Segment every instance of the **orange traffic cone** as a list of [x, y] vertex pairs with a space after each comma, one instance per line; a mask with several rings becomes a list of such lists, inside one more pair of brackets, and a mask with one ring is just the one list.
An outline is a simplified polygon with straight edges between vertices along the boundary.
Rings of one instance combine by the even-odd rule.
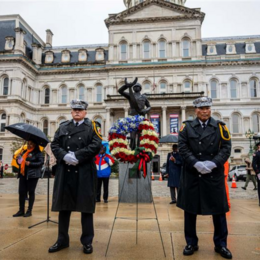
[[236, 181], [235, 182], [235, 177], [233, 176], [231, 188], [237, 188]]
[[161, 172], [160, 174], [159, 181], [163, 181]]
[[153, 171], [152, 170], [151, 180], [152, 180], [156, 179], [154, 177]]

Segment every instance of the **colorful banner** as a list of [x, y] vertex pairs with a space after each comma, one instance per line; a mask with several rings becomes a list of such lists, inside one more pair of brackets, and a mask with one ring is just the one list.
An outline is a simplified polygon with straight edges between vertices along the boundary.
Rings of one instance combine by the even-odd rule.
[[177, 114], [170, 114], [170, 134], [174, 135], [178, 135], [178, 129], [179, 129], [178, 125], [179, 119], [179, 115]]
[[160, 115], [156, 114], [150, 116], [150, 120], [154, 126], [155, 130], [158, 134], [160, 137]]

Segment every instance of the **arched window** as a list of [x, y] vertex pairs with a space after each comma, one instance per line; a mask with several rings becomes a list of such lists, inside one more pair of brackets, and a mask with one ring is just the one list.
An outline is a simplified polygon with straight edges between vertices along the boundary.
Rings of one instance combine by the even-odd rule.
[[48, 121], [46, 118], [43, 122], [43, 131], [47, 137], [48, 134]]
[[184, 89], [184, 92], [191, 92], [191, 82], [189, 81], [184, 81], [184, 87], [183, 85]]
[[188, 38], [184, 38], [186, 39], [183, 39], [182, 44], [182, 48], [183, 52], [182, 55], [185, 59], [185, 57], [189, 57], [191, 56], [190, 53], [190, 40]]
[[50, 102], [50, 90], [47, 86], [47, 88], [45, 88], [44, 93], [44, 104], [49, 104]]
[[211, 98], [217, 98], [217, 81], [216, 80], [212, 80], [210, 83], [211, 89]]
[[2, 162], [3, 158], [3, 150], [4, 149], [0, 148], [0, 159]]
[[166, 93], [167, 92], [166, 87], [166, 82], [160, 82], [160, 91], [159, 89], [160, 93]]
[[124, 40], [124, 42], [121, 42], [120, 45], [120, 59], [123, 60], [127, 60], [127, 44]]
[[259, 122], [260, 124], [259, 115], [257, 114], [253, 114], [252, 117], [252, 128], [254, 133], [259, 133], [260, 131], [260, 126]]
[[6, 114], [4, 113], [0, 115], [0, 132], [4, 132], [5, 131], [6, 121]]
[[96, 88], [96, 101], [99, 102], [103, 102], [102, 91], [103, 93], [103, 87], [101, 85], [97, 85]]
[[67, 87], [65, 86], [64, 85], [61, 89], [61, 102], [62, 104], [66, 104], [67, 102]]
[[160, 40], [159, 43], [159, 58], [166, 58], [166, 44], [165, 40]]
[[257, 97], [257, 80], [255, 79], [251, 79], [250, 82], [250, 97]]
[[212, 116], [215, 120], [220, 120], [221, 118], [219, 114], [215, 113], [213, 113]]
[[145, 41], [144, 43], [143, 41], [143, 58], [146, 59], [150, 59], [150, 55], [151, 57], [150, 53], [151, 49], [150, 51], [151, 47], [151, 45], [149, 41]]
[[237, 98], [237, 81], [233, 79], [230, 81], [230, 90], [231, 98]]
[[83, 85], [80, 85], [78, 88], [78, 96], [80, 100], [85, 100], [85, 89]]
[[143, 93], [147, 93], [147, 94], [151, 93], [151, 86], [150, 82], [145, 82], [143, 85]]
[[3, 82], [3, 95], [8, 95], [9, 82], [9, 78], [6, 77]]
[[58, 119], [58, 123], [61, 124], [61, 123], [66, 121], [66, 118], [62, 117]]
[[239, 133], [240, 131], [240, 116], [237, 114], [233, 114], [232, 117], [232, 133]]

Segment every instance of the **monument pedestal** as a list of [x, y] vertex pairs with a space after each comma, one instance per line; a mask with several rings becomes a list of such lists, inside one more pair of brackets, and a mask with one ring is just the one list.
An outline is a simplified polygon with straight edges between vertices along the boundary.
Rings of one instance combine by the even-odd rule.
[[121, 163], [119, 165], [119, 194], [118, 199], [120, 199], [119, 203], [120, 202], [127, 203], [151, 203], [153, 200], [152, 201], [151, 183], [151, 163], [147, 163], [147, 174], [146, 178], [143, 178], [142, 173], [141, 171], [140, 178], [131, 178], [129, 172], [129, 171], [134, 165], [135, 164]]

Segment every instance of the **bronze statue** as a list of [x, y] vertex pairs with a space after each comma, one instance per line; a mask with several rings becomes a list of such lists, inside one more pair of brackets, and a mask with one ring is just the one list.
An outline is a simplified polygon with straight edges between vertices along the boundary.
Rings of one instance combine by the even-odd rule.
[[[132, 82], [130, 83], [127, 82], [127, 78], [125, 78], [125, 85], [124, 85], [117, 91], [128, 100], [130, 105], [130, 113], [129, 113], [131, 116], [140, 115], [144, 116], [150, 111], [151, 107], [149, 102], [146, 96], [141, 94], [140, 91], [141, 93], [142, 86], [138, 83], [137, 82], [138, 78], [134, 78], [136, 79]], [[136, 147], [136, 143], [138, 147], [140, 142], [139, 140], [140, 136], [140, 135], [135, 132], [131, 132], [130, 135], [130, 147], [133, 151]], [[125, 92], [126, 89], [129, 89], [129, 93]]]

